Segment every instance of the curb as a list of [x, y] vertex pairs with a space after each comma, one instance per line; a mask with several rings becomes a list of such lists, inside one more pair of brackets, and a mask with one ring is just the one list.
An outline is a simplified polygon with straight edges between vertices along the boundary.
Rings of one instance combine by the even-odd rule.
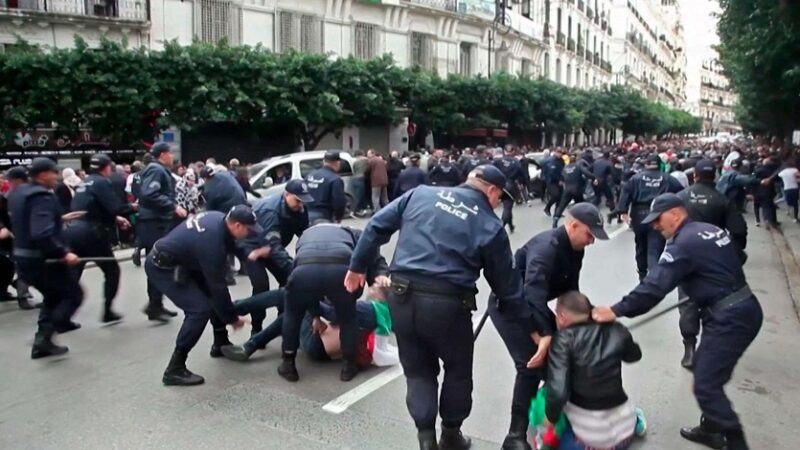
[[800, 265], [794, 252], [791, 248], [786, 238], [782, 232], [778, 230], [772, 229], [771, 231], [772, 239], [777, 249], [781, 259], [789, 288], [789, 292], [793, 305], [795, 313], [800, 322]]

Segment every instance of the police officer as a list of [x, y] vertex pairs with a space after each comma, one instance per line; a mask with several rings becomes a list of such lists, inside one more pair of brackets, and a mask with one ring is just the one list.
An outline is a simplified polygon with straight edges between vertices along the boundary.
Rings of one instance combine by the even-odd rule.
[[612, 190], [613, 180], [613, 173], [612, 175], [613, 166], [610, 160], [610, 152], [604, 151], [601, 158], [594, 161], [592, 169], [594, 177], [593, 188], [595, 194], [593, 203], [598, 207], [605, 196], [606, 205], [609, 209], [613, 209], [615, 205], [614, 195]]
[[563, 153], [560, 148], [556, 148], [544, 163], [543, 167], [543, 171], [546, 187], [547, 201], [544, 211], [547, 216], [551, 216], [551, 208], [559, 203], [562, 195], [563, 177], [563, 171], [565, 164], [563, 158]]
[[[142, 172], [139, 200], [140, 205], [137, 226], [137, 232], [141, 246], [148, 253], [157, 240], [164, 236], [172, 229], [175, 217], [182, 218], [187, 217], [187, 211], [176, 204], [175, 195], [175, 181], [170, 172], [173, 162], [173, 156], [167, 143], [156, 143], [150, 151], [154, 159]], [[147, 288], [149, 303], [144, 311], [150, 320], [162, 322], [166, 322], [178, 314], [163, 307], [163, 295], [148, 278]]]
[[755, 176], [741, 173], [742, 167], [742, 160], [738, 159], [731, 162], [730, 171], [722, 175], [716, 185], [716, 189], [738, 207], [741, 212], [745, 212], [746, 194], [747, 187], [753, 184], [756, 180]]
[[397, 197], [399, 197], [418, 186], [430, 184], [430, 181], [427, 174], [420, 168], [420, 155], [414, 152], [409, 158], [409, 166], [401, 172], [396, 182], [395, 192]]
[[577, 203], [583, 202], [584, 193], [586, 189], [587, 183], [595, 178], [592, 172], [589, 160], [591, 154], [587, 151], [581, 159], [573, 158], [571, 163], [564, 167], [563, 172], [563, 188], [558, 206], [553, 217], [553, 228], [557, 228], [559, 220], [569, 204], [573, 201]]
[[[122, 203], [113, 190], [109, 178], [112, 168], [112, 161], [108, 156], [100, 154], [90, 157], [90, 173], [76, 189], [72, 204], [72, 211], [86, 211], [86, 216], [69, 224], [65, 232], [70, 247], [80, 258], [104, 257], [113, 259], [112, 241], [117, 225], [123, 228], [130, 227], [130, 223], [124, 217], [134, 212], [136, 208], [133, 204]], [[104, 307], [101, 319], [103, 323], [115, 322], [123, 318], [112, 310], [112, 303], [118, 291], [120, 278], [119, 264], [115, 260], [96, 261], [97, 266], [102, 270], [105, 278], [104, 287]], [[76, 280], [80, 280], [86, 263], [81, 262], [73, 270]]]
[[8, 291], [8, 287], [12, 284], [16, 271], [12, 256], [14, 239], [8, 208], [8, 197], [11, 191], [28, 182], [28, 173], [24, 167], [16, 166], [5, 172], [5, 177], [9, 185], [9, 193], [0, 196], [0, 275], [1, 279], [0, 284], [0, 301], [11, 301], [16, 300], [20, 309], [25, 310], [35, 309], [29, 301], [30, 295], [25, 283], [17, 278], [16, 284], [17, 296], [12, 296]]
[[[145, 153], [142, 157], [141, 162], [134, 162], [133, 167], [135, 169], [131, 176], [130, 189], [130, 193], [138, 203], [138, 201], [141, 195], [141, 178], [144, 168], [153, 161], [152, 153]], [[141, 267], [141, 252], [143, 248], [139, 234], [139, 227], [137, 224], [137, 230], [135, 238], [135, 246], [132, 255], [132, 261], [135, 267]]]
[[504, 226], [508, 225], [510, 233], [513, 233], [515, 229], [513, 222], [513, 207], [515, 199], [519, 197], [519, 183], [525, 183], [525, 174], [519, 161], [514, 155], [514, 150], [512, 146], [507, 146], [502, 157], [494, 160], [493, 163], [505, 176], [508, 182], [506, 189], [514, 197], [510, 199], [503, 199], [503, 210], [501, 218]]
[[[51, 159], [40, 157], [33, 160], [29, 172], [31, 181], [12, 190], [8, 199], [9, 212], [15, 241], [14, 255], [19, 276], [23, 281], [39, 290], [43, 296], [43, 305], [39, 313], [38, 326], [31, 353], [33, 359], [66, 353], [69, 348], [57, 345], [51, 340], [55, 332], [64, 333], [80, 327], [70, 319], [82, 302], [83, 294], [79, 285], [70, 272], [68, 266], [76, 266], [79, 262], [78, 256], [68, 250], [62, 231], [62, 219], [60, 206], [53, 190], [58, 181], [58, 168]], [[59, 259], [60, 263], [46, 263], [45, 259]]]
[[247, 200], [244, 190], [236, 179], [233, 173], [218, 165], [207, 166], [201, 174], [205, 181], [201, 188], [202, 194], [205, 201], [206, 210], [226, 213], [231, 210], [234, 206], [246, 204]]
[[233, 306], [225, 279], [227, 267], [227, 255], [235, 250], [235, 241], [246, 237], [255, 225], [257, 219], [248, 205], [239, 205], [231, 209], [227, 215], [217, 211], [208, 211], [190, 217], [156, 242], [145, 263], [145, 271], [150, 282], [184, 311], [185, 317], [177, 337], [175, 350], [163, 375], [162, 384], [184, 386], [203, 384], [204, 378], [188, 370], [185, 363], [189, 352], [199, 340], [210, 319], [214, 333], [214, 341], [211, 351], [211, 357], [222, 356], [221, 347], [229, 344], [225, 324], [231, 324], [236, 329], [244, 326]]
[[[320, 223], [306, 230], [296, 244], [295, 267], [286, 286], [286, 300], [283, 323], [282, 363], [278, 370], [279, 375], [290, 382], [298, 381], [299, 377], [295, 364], [296, 353], [299, 346], [300, 327], [307, 311], [313, 316], [313, 329], [318, 334], [325, 327], [320, 318], [320, 302], [324, 297], [333, 305], [340, 328], [340, 341], [343, 360], [340, 376], [341, 381], [351, 381], [359, 372], [356, 364], [358, 331], [356, 319], [356, 301], [362, 294], [361, 286], [350, 291], [346, 290], [342, 282], [348, 269], [356, 245], [362, 235], [360, 230], [329, 223]], [[366, 264], [369, 282], [388, 287], [390, 281], [386, 277], [388, 270], [385, 259], [376, 250]]]
[[[515, 268], [522, 277], [525, 299], [530, 308], [538, 342], [534, 341], [525, 328], [518, 322], [510, 320], [499, 311], [496, 302], [489, 301], [489, 315], [503, 340], [515, 364], [517, 372], [512, 398], [511, 425], [503, 444], [502, 450], [531, 450], [527, 441], [528, 415], [531, 399], [535, 397], [541, 377], [540, 368], [545, 362], [552, 336], [556, 331], [555, 317], [547, 303], [566, 292], [579, 290], [579, 280], [585, 248], [593, 243], [595, 239], [608, 240], [599, 210], [591, 203], [579, 203], [568, 209], [566, 223], [560, 227], [542, 232], [535, 236], [515, 253]], [[535, 367], [528, 368], [529, 360]]]
[[314, 199], [313, 205], [309, 206], [308, 216], [311, 225], [320, 219], [338, 223], [343, 219], [347, 201], [344, 190], [344, 183], [337, 173], [340, 169], [341, 161], [339, 152], [334, 150], [328, 150], [323, 157], [323, 167], [312, 172], [306, 177], [309, 192]]
[[703, 414], [698, 427], [684, 428], [680, 432], [684, 438], [716, 449], [743, 450], [748, 448], [740, 422], [724, 392], [724, 385], [729, 381], [738, 360], [759, 332], [763, 318], [762, 309], [746, 282], [738, 250], [728, 232], [713, 225], [691, 220], [685, 204], [676, 194], [667, 193], [657, 197], [643, 223], [652, 225], [669, 241], [657, 264], [640, 284], [619, 302], [610, 307], [597, 307], [593, 312], [593, 319], [600, 322], [612, 321], [618, 317], [634, 317], [645, 313], [654, 307], [678, 285], [701, 308], [705, 310], [701, 342], [695, 356], [694, 393]]
[[[522, 298], [522, 286], [517, 272], [513, 270], [508, 236], [494, 210], [505, 196], [512, 197], [505, 189], [507, 180], [499, 169], [489, 164], [477, 167], [469, 176], [465, 184], [454, 188], [420, 187], [389, 204], [370, 220], [355, 250], [345, 282], [348, 290], [354, 292], [364, 284], [365, 272], [380, 246], [388, 242], [395, 231], [400, 232], [391, 268], [392, 286], [389, 299], [394, 329], [400, 350], [400, 358], [407, 381], [407, 406], [419, 432], [420, 449], [467, 449], [472, 442], [461, 434], [460, 427], [471, 411], [473, 344], [471, 314], [475, 309], [476, 281], [482, 269], [504, 313], [523, 322], [529, 335], [532, 331], [528, 309]], [[437, 448], [435, 427], [437, 411], [441, 416], [443, 431]], [[440, 399], [437, 378], [442, 360], [445, 369]]]
[[668, 192], [679, 192], [682, 188], [678, 180], [658, 170], [659, 157], [654, 155], [647, 158], [645, 162], [644, 170], [631, 177], [623, 188], [617, 207], [611, 214], [618, 214], [629, 215], [635, 238], [635, 257], [640, 281], [644, 278], [648, 271], [657, 264], [665, 242], [662, 236], [648, 225], [641, 222], [649, 212], [650, 203], [659, 195]]
[[487, 164], [491, 164], [492, 162], [487, 156], [486, 154], [488, 150], [486, 146], [482, 145], [478, 145], [472, 155], [468, 158], [467, 158], [465, 166], [462, 169], [462, 176], [465, 181], [468, 175], [468, 174], [476, 168], [481, 165]]
[[462, 182], [462, 174], [458, 167], [450, 161], [449, 157], [442, 156], [430, 168], [428, 176], [431, 184], [436, 186], [451, 187], [456, 186]]
[[[693, 185], [677, 194], [686, 205], [690, 217], [693, 221], [709, 223], [728, 232], [741, 257], [743, 264], [745, 259], [744, 251], [747, 243], [747, 225], [741, 213], [734, 203], [718, 192], [715, 187], [716, 167], [713, 161], [706, 159], [696, 162]], [[680, 328], [685, 348], [685, 353], [681, 365], [690, 370], [693, 366], [695, 348], [700, 329], [700, 309], [692, 302], [688, 302], [679, 308], [680, 316]], [[682, 299], [686, 295], [678, 295]], [[679, 294], [683, 294], [679, 287]]]

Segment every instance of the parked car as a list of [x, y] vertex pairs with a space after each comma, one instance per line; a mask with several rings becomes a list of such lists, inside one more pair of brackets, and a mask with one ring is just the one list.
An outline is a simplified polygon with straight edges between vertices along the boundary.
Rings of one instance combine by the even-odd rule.
[[543, 198], [545, 191], [545, 184], [542, 175], [542, 171], [541, 167], [548, 155], [546, 152], [532, 152], [525, 155], [529, 160], [534, 161], [540, 166], [533, 164], [528, 164], [528, 172], [530, 179], [530, 183], [528, 187], [529, 195], [535, 198]]
[[[286, 182], [292, 179], [305, 179], [308, 174], [323, 166], [323, 156], [327, 150], [314, 150], [316, 151], [300, 152], [273, 157], [256, 164], [250, 168], [250, 180], [252, 189], [262, 195], [262, 197], [276, 193], [283, 192]], [[339, 174], [344, 181], [347, 204], [346, 214], [350, 212], [354, 196], [351, 182], [352, 176], [352, 163], [354, 158], [348, 152], [340, 151], [341, 163]], [[248, 201], [253, 204], [257, 199], [248, 193]]]

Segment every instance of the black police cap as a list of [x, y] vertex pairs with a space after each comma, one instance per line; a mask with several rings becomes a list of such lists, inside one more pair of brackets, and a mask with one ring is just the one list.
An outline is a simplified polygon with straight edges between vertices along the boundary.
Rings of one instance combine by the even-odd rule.
[[646, 216], [642, 222], [644, 224], [648, 224], [658, 219], [662, 213], [677, 207], [686, 207], [685, 202], [677, 195], [673, 193], [664, 193], [655, 198], [651, 204], [650, 213]]
[[154, 144], [150, 151], [151, 155], [157, 159], [161, 154], [166, 153], [171, 151], [170, 144], [163, 142], [158, 143]]
[[590, 203], [582, 202], [574, 205], [567, 211], [570, 216], [588, 227], [592, 235], [597, 239], [604, 240], [608, 240], [609, 236], [604, 229], [602, 216], [597, 207]]
[[340, 152], [337, 150], [329, 150], [325, 152], [324, 157], [323, 156], [324, 161], [340, 161], [341, 157], [340, 156]]
[[15, 180], [13, 179], [26, 180], [28, 177], [28, 170], [21, 166], [15, 166], [6, 171], [5, 176], [6, 180]]
[[48, 158], [44, 157], [38, 157], [33, 160], [29, 169], [29, 176], [35, 176], [42, 172], [51, 171], [58, 172], [58, 167], [56, 163], [52, 160]]
[[90, 160], [90, 170], [96, 171], [100, 171], [112, 164], [111, 158], [104, 154], [98, 154], [92, 156]]
[[247, 205], [236, 205], [228, 212], [227, 217], [228, 220], [242, 224], [248, 226], [252, 226], [256, 225], [256, 217], [251, 207]]

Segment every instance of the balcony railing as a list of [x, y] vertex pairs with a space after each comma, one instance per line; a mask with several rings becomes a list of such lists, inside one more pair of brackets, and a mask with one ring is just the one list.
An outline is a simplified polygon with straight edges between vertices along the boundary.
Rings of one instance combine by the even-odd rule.
[[114, 18], [137, 21], [149, 21], [149, 0], [0, 0], [0, 7], [25, 11], [34, 11], [69, 15], [93, 17]]
[[585, 48], [582, 43], [578, 43], [577, 49], [577, 53], [579, 57], [583, 57], [585, 53]]
[[594, 18], [594, 12], [592, 8], [587, 6], [586, 10], [586, 14], [590, 21], [591, 20]]
[[587, 51], [585, 55], [585, 58], [586, 62], [591, 63], [592, 61], [592, 53], [589, 51]]
[[593, 58], [593, 64], [598, 65], [600, 64], [600, 57], [599, 53], [594, 53]]
[[458, 6], [458, 0], [404, 0], [405, 2], [429, 7], [429, 8], [436, 9], [444, 10], [452, 12], [457, 12]]
[[564, 33], [559, 31], [557, 34], [557, 38], [556, 42], [558, 46], [559, 45], [564, 46], [566, 37], [565, 37]]
[[570, 51], [575, 51], [576, 45], [575, 41], [573, 38], [569, 38], [568, 41], [567, 45], [567, 49]]
[[611, 73], [612, 71], [612, 67], [610, 61], [602, 61], [600, 65], [601, 68], [607, 72]]

